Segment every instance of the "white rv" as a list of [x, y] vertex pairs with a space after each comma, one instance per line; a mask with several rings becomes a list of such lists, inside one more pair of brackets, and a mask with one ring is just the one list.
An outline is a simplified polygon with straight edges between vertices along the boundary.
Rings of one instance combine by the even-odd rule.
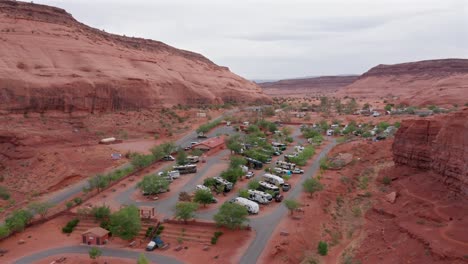
[[254, 202], [242, 197], [237, 197], [233, 199], [232, 198], [231, 202], [244, 206], [246, 208], [247, 208], [249, 214], [258, 214], [259, 210], [259, 205], [255, 202]]
[[249, 189], [248, 192], [249, 196], [248, 199], [259, 203], [262, 204], [267, 204], [271, 202], [273, 198], [270, 194], [261, 191]]
[[267, 173], [263, 175], [263, 180], [266, 182], [276, 185], [282, 185], [284, 184], [284, 180], [280, 177], [279, 176]]
[[205, 190], [211, 192], [211, 189], [208, 187], [204, 185], [196, 185], [196, 188], [194, 189], [199, 190]]
[[258, 190], [265, 192], [272, 192], [274, 198], [280, 194], [280, 189], [276, 186], [269, 183], [263, 181], [259, 181], [259, 186]]
[[224, 192], [228, 192], [232, 190], [233, 186], [234, 185], [230, 182], [220, 177], [216, 176], [217, 177], [212, 177], [215, 179], [216, 183], [216, 185], [223, 185], [224, 187]]
[[334, 130], [330, 129], [329, 128], [326, 132], [326, 135], [329, 136], [333, 136], [334, 134]]
[[199, 156], [193, 156], [189, 155], [191, 156], [187, 156], [187, 161], [188, 159], [189, 163], [198, 163], [199, 161]]

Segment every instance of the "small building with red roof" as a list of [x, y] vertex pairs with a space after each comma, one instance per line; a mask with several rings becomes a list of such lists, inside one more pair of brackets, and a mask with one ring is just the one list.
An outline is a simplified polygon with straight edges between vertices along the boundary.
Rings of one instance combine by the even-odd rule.
[[201, 150], [205, 152], [216, 152], [216, 151], [224, 149], [225, 147], [224, 137], [220, 136], [216, 137], [214, 137], [203, 141], [199, 143], [192, 146], [192, 149], [197, 149]]

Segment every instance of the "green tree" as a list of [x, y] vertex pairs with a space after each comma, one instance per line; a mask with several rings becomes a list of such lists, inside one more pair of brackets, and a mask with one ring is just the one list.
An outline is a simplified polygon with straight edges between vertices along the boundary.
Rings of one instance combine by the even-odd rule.
[[102, 255], [102, 251], [98, 248], [97, 247], [93, 247], [89, 250], [88, 254], [89, 252], [89, 257], [94, 260], [98, 258]]
[[318, 253], [323, 256], [326, 256], [328, 252], [328, 245], [327, 243], [323, 241], [319, 241], [318, 246]]
[[185, 165], [189, 163], [188, 158], [188, 156], [186, 152], [182, 149], [181, 148], [178, 152], [176, 159], [177, 164], [181, 165]]
[[230, 168], [227, 170], [222, 172], [220, 176], [230, 182], [234, 184], [236, 183], [239, 178], [240, 177], [244, 174], [241, 168], [239, 167], [235, 167], [237, 168]]
[[216, 180], [214, 178], [210, 177], [209, 178], [205, 178], [203, 184], [203, 185], [208, 187], [212, 187], [216, 185]]
[[387, 111], [391, 111], [393, 106], [392, 104], [388, 104], [383, 108]]
[[239, 197], [248, 198], [249, 196], [248, 190], [244, 189], [240, 189], [239, 192]]
[[329, 127], [329, 126], [326, 120], [321, 120], [319, 123], [320, 128], [324, 131], [326, 131]]
[[248, 220], [248, 213], [247, 209], [243, 206], [235, 203], [224, 203], [219, 210], [217, 214], [214, 215], [214, 219], [218, 226], [224, 226], [231, 229], [241, 228]]
[[0, 186], [0, 198], [4, 200], [8, 200], [10, 198], [10, 194], [7, 188], [3, 186]]
[[0, 238], [2, 238], [7, 236], [11, 233], [10, 232], [9, 228], [5, 225], [0, 225]]
[[195, 202], [202, 204], [205, 208], [206, 206], [206, 204], [211, 204], [214, 198], [213, 194], [210, 191], [206, 190], [200, 189], [196, 191], [194, 195], [194, 202]]
[[317, 179], [313, 178], [308, 178], [310, 179], [305, 180], [303, 184], [303, 186], [304, 190], [310, 194], [310, 197], [312, 197], [315, 192], [323, 190], [323, 185]]
[[98, 193], [103, 189], [109, 184], [109, 180], [106, 176], [99, 174], [89, 179], [88, 180], [89, 189], [91, 190], [93, 189], [97, 189]]
[[281, 130], [282, 133], [286, 138], [291, 136], [292, 132], [291, 128], [286, 126]]
[[5, 224], [9, 231], [20, 231], [24, 230], [25, 227], [30, 221], [33, 217], [33, 215], [30, 211], [26, 210], [15, 210], [10, 216], [5, 219]]
[[254, 180], [251, 180], [248, 184], [248, 188], [251, 189], [255, 190], [258, 189], [260, 185], [258, 180], [252, 179]]
[[105, 206], [100, 206], [98, 207], [96, 206], [91, 209], [91, 215], [93, 215], [96, 219], [101, 220], [107, 219], [110, 217], [111, 213], [111, 211], [109, 207], [104, 205]]
[[40, 215], [41, 218], [44, 218], [47, 214], [50, 208], [52, 208], [52, 204], [48, 202], [34, 202], [30, 204], [29, 203], [28, 208], [34, 213], [32, 214], [36, 214]]
[[109, 227], [112, 234], [126, 240], [129, 240], [137, 236], [141, 228], [141, 223], [139, 209], [134, 205], [124, 207], [110, 216]]
[[181, 219], [186, 223], [187, 221], [188, 220], [195, 217], [195, 216], [194, 212], [198, 209], [198, 205], [197, 203], [189, 202], [178, 202], [175, 207], [175, 216], [176, 218]]
[[235, 134], [225, 139], [225, 143], [228, 149], [236, 153], [240, 153], [240, 152], [242, 148], [240, 135], [239, 134]]
[[138, 264], [148, 264], [150, 263], [148, 259], [145, 255], [146, 254], [141, 253], [138, 258], [137, 263]]
[[131, 160], [130, 161], [132, 165], [135, 169], [139, 169], [147, 167], [156, 160], [158, 160], [161, 158], [156, 159], [154, 155], [145, 155], [136, 153], [132, 153], [130, 157]]
[[175, 151], [176, 150], [176, 146], [174, 142], [167, 142], [160, 145], [162, 150], [162, 152], [164, 155], [165, 156], [169, 155]]
[[154, 175], [147, 175], [143, 177], [143, 180], [138, 183], [137, 186], [139, 188], [146, 194], [153, 195], [151, 194], [156, 194], [167, 191], [169, 187], [170, 182], [163, 177], [162, 177]]
[[289, 210], [291, 215], [293, 215], [294, 210], [298, 209], [300, 207], [300, 203], [296, 200], [290, 199], [286, 199], [285, 201], [284, 199], [284, 204], [288, 210]]
[[372, 106], [368, 103], [365, 103], [362, 109], [365, 110], [369, 110], [371, 107]]
[[355, 99], [353, 98], [349, 101], [348, 101], [345, 107], [345, 113], [347, 114], [351, 114], [353, 113], [358, 109], [358, 105]]
[[232, 168], [236, 168], [240, 166], [241, 165], [246, 165], [247, 163], [246, 159], [242, 157], [238, 156], [231, 156], [230, 159], [230, 167]]

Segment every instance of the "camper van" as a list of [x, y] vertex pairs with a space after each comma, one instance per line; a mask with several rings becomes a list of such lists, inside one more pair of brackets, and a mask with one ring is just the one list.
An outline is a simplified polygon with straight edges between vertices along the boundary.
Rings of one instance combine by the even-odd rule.
[[264, 173], [263, 177], [262, 177], [264, 181], [275, 185], [282, 185], [284, 184], [284, 180], [280, 177], [279, 176], [267, 173], [265, 175]]
[[271, 202], [273, 198], [272, 195], [269, 194], [261, 191], [249, 189], [248, 192], [249, 196], [248, 199], [256, 202], [262, 204], [267, 204]]
[[197, 171], [197, 166], [193, 164], [188, 164], [190, 165], [184, 165], [174, 166], [173, 169], [179, 171], [180, 174], [196, 173]]
[[211, 192], [211, 189], [208, 187], [204, 185], [199, 184], [201, 185], [196, 185], [195, 190], [205, 190]]
[[294, 147], [295, 152], [302, 152], [305, 148], [302, 146], [298, 146], [300, 145]]
[[187, 156], [187, 161], [188, 159], [189, 163], [198, 163], [199, 161], [199, 156]]
[[259, 187], [256, 189], [260, 191], [266, 192], [268, 191], [273, 193], [273, 198], [274, 198], [279, 195], [280, 195], [280, 189], [276, 186], [269, 183], [263, 181], [259, 181]]
[[237, 197], [233, 199], [230, 202], [238, 204], [243, 206], [246, 208], [247, 208], [249, 214], [258, 214], [259, 210], [259, 206], [257, 203], [242, 197]]
[[329, 128], [326, 132], [326, 135], [329, 136], [333, 136], [334, 134], [334, 130], [330, 129]]
[[263, 167], [263, 163], [257, 160], [247, 157], [246, 159], [247, 161], [247, 166], [248, 166], [255, 169], [262, 169]]
[[233, 186], [234, 185], [230, 182], [220, 177], [216, 176], [217, 177], [212, 177], [216, 180], [216, 184], [219, 185], [223, 185], [224, 187], [224, 192], [228, 192], [232, 190]]

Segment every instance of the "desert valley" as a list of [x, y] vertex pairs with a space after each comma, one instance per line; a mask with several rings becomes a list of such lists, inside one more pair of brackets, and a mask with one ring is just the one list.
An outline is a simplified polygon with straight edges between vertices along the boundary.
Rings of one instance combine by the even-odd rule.
[[354, 264], [363, 263], [468, 263], [468, 59], [452, 58], [374, 65], [361, 74], [331, 75], [256, 82], [248, 80], [213, 62], [202, 54], [176, 48], [159, 41], [110, 33], [85, 25], [62, 8], [20, 1], [0, 0], [0, 263], [333, 263]]

